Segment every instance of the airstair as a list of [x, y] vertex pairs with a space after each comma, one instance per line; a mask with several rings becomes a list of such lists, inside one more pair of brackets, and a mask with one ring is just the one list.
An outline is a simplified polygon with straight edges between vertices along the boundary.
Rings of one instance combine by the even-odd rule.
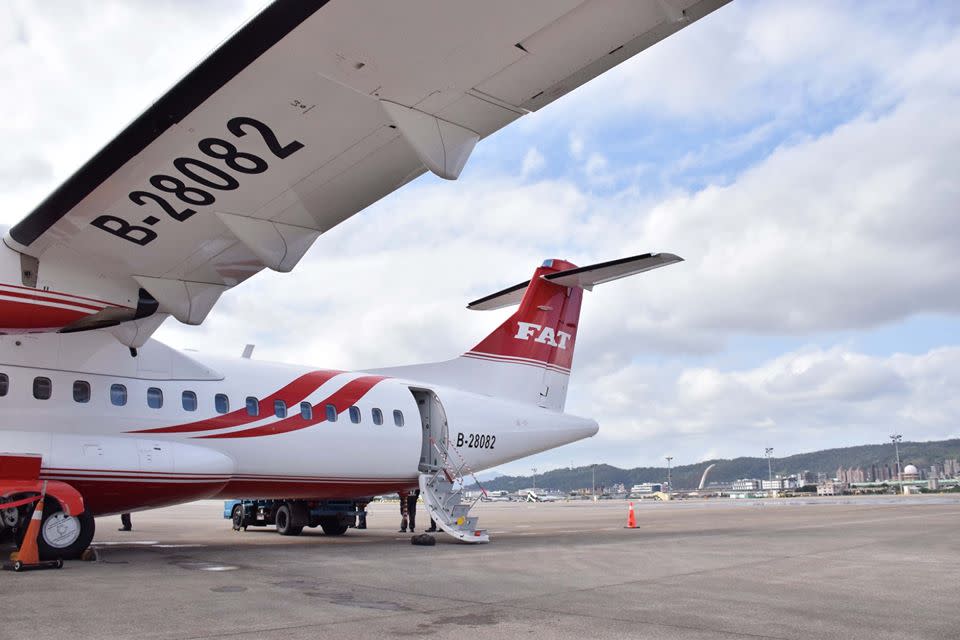
[[445, 441], [442, 448], [431, 437], [430, 444], [438, 454], [433, 465], [421, 465], [419, 484], [423, 500], [429, 514], [440, 528], [453, 537], [465, 543], [485, 543], [490, 541], [487, 531], [477, 527], [478, 518], [468, 513], [480, 498], [466, 499], [464, 495], [465, 478], [470, 478], [479, 487], [479, 482], [455, 448], [450, 448]]

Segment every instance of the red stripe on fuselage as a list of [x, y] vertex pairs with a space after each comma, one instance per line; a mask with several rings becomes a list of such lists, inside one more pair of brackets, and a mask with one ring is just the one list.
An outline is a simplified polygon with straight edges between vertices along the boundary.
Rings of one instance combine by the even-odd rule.
[[54, 301], [69, 304], [77, 304], [73, 301], [59, 300], [53, 296], [62, 296], [76, 300], [95, 303], [103, 307], [132, 308], [128, 306], [121, 304], [88, 297], [80, 296], [60, 291], [44, 290], [38, 290], [34, 288], [5, 283], [0, 283], [0, 290], [4, 293], [12, 293], [2, 288], [5, 288], [20, 290], [35, 294], [39, 293]]
[[85, 302], [80, 302], [47, 296], [41, 294], [4, 290], [0, 289], [0, 295], [14, 297], [23, 300], [24, 303], [39, 303], [39, 306], [46, 306], [47, 303], [77, 307], [93, 313], [100, 311], [107, 307], [103, 305], [96, 305]]
[[382, 376], [363, 376], [349, 382], [339, 390], [324, 400], [312, 406], [312, 413], [314, 417], [309, 420], [304, 418], [299, 414], [268, 424], [246, 430], [201, 436], [194, 436], [201, 439], [222, 438], [241, 438], [274, 435], [303, 429], [325, 421], [325, 405], [333, 404], [336, 408], [338, 414], [352, 406], [374, 386], [386, 378]]
[[[204, 420], [174, 426], [132, 431], [128, 433], [187, 433], [220, 429], [239, 426], [260, 420], [267, 416], [257, 415], [251, 416], [244, 407], [232, 412]], [[261, 406], [266, 405], [270, 411], [275, 400], [283, 400], [288, 406], [299, 402], [323, 384], [343, 372], [330, 370], [311, 372], [300, 377], [279, 390], [259, 401]]]
[[25, 299], [21, 301], [0, 300], [0, 329], [13, 332], [22, 332], [30, 330], [53, 330], [67, 325], [77, 320], [92, 315], [93, 311], [87, 312], [48, 306]]

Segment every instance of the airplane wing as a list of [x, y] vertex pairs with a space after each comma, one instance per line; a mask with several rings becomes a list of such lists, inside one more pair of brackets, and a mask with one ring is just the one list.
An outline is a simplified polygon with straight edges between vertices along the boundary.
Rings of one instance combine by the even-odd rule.
[[455, 180], [476, 143], [527, 112], [534, 111], [725, 4], [728, 0], [493, 0], [478, 2], [340, 0], [278, 0], [262, 11], [142, 114], [8, 233], [3, 241], [30, 260], [64, 266], [145, 289], [163, 311], [191, 324], [201, 323], [222, 292], [266, 268], [289, 272], [321, 234], [428, 170]]

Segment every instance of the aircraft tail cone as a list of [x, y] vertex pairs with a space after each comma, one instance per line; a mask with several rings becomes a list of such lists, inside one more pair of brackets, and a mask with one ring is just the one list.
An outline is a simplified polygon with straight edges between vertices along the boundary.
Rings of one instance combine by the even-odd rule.
[[19, 550], [11, 554], [11, 562], [5, 563], [2, 568], [19, 572], [32, 569], [61, 568], [63, 564], [62, 559], [51, 561], [40, 561], [38, 545], [37, 541], [40, 534], [40, 529], [43, 515], [45, 488], [45, 483], [40, 498], [36, 504], [24, 538]]
[[633, 529], [637, 528], [633, 501], [631, 503], [630, 501], [628, 511], [627, 524], [625, 528]]

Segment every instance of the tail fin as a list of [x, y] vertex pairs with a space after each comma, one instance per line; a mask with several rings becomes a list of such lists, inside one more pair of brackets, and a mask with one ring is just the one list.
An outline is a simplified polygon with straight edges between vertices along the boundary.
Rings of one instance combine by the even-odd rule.
[[472, 349], [465, 353], [463, 357], [531, 366], [570, 376], [583, 293], [581, 286], [569, 287], [547, 280], [545, 276], [575, 269], [575, 265], [561, 260], [547, 260], [535, 272], [531, 280], [504, 291], [471, 303], [467, 308], [478, 309], [498, 308], [506, 304], [493, 304], [518, 290], [524, 292], [519, 307], [512, 316]]
[[471, 391], [535, 404], [558, 411], [563, 411], [575, 348], [583, 291], [592, 289], [595, 285], [682, 261], [677, 255], [663, 253], [642, 255], [578, 268], [564, 260], [547, 260], [536, 271], [530, 280], [472, 302], [467, 308], [477, 310], [497, 309], [519, 303], [517, 311], [481, 342], [458, 358], [445, 362], [388, 369], [389, 374], [458, 387]]

